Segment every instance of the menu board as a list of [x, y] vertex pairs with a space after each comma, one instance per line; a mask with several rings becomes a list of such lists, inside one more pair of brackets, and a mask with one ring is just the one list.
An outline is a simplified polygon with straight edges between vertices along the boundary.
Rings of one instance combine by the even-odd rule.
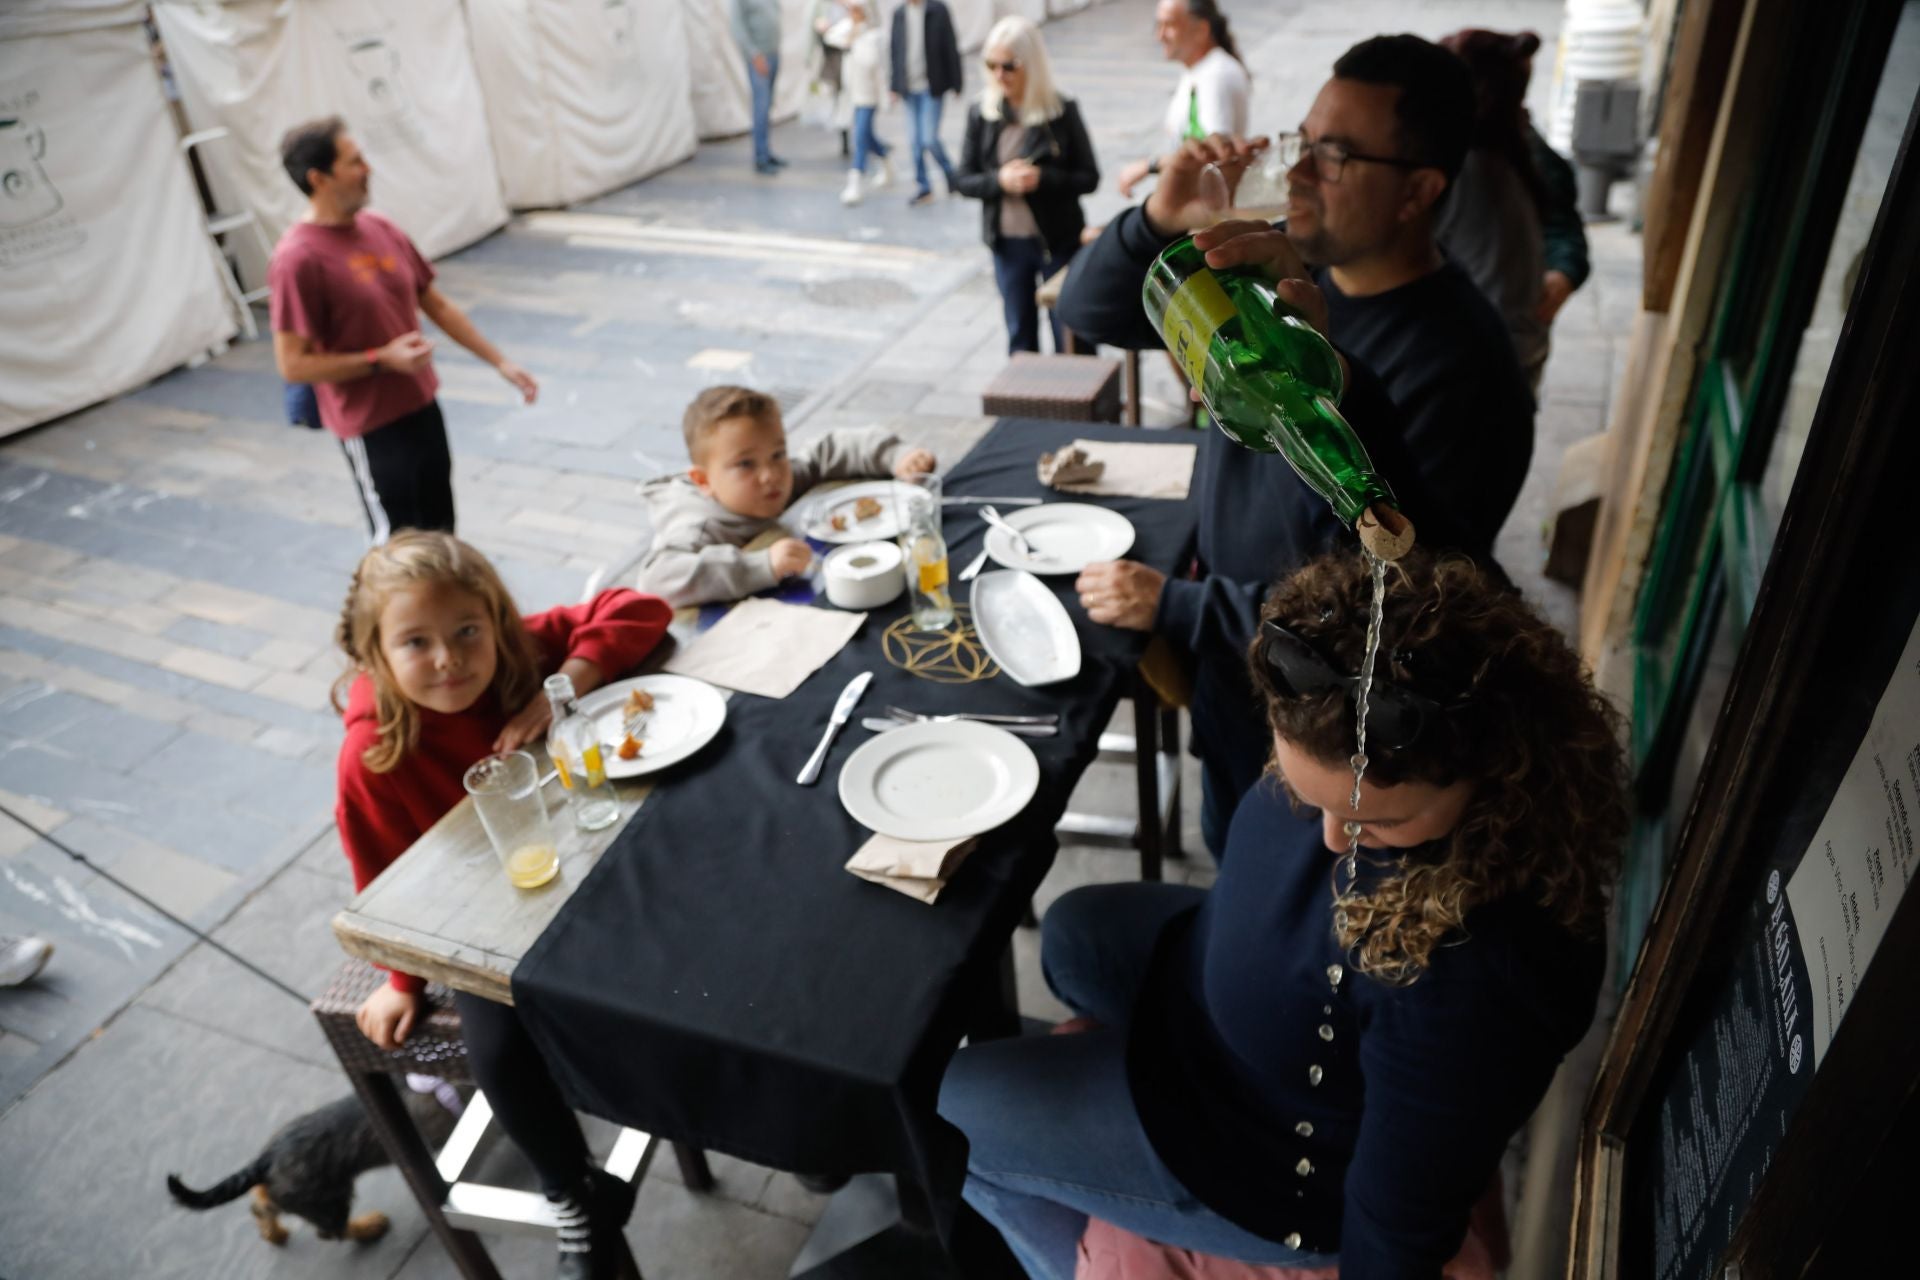
[[1813, 986], [1808, 1022], [1815, 1067], [1819, 1065], [1877, 947], [1916, 870], [1915, 806], [1920, 800], [1920, 626], [1912, 632], [1870, 726], [1807, 853], [1787, 885], [1786, 894], [1799, 927], [1801, 947]]
[[[1870, 715], [1840, 702], [1814, 702], [1827, 715], [1794, 738], [1800, 762], [1788, 770], [1803, 794], [1775, 796], [1780, 823], [1755, 822], [1755, 831], [1778, 833], [1782, 843], [1730, 929], [1729, 963], [1707, 976], [1681, 1013], [1682, 1030], [1665, 1060], [1633, 1146], [1639, 1153], [1628, 1179], [1633, 1252], [1649, 1259], [1654, 1280], [1708, 1280], [1715, 1271], [1805, 1095], [1916, 867], [1914, 819], [1920, 796], [1920, 626], [1913, 626]], [[1834, 678], [1860, 680], [1862, 667]]]

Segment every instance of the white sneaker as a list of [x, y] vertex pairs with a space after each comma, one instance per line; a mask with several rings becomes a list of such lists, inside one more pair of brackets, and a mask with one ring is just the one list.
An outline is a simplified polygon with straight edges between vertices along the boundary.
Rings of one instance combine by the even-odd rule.
[[33, 979], [45, 965], [53, 952], [52, 944], [35, 936], [13, 939], [0, 938], [0, 988], [21, 985]]
[[862, 198], [862, 176], [859, 171], [850, 169], [848, 173], [847, 183], [841, 194], [840, 199], [843, 205], [851, 206], [859, 204]]
[[893, 179], [893, 170], [889, 157], [878, 157], [878, 166], [870, 180], [870, 187], [875, 190], [883, 189], [889, 186]]

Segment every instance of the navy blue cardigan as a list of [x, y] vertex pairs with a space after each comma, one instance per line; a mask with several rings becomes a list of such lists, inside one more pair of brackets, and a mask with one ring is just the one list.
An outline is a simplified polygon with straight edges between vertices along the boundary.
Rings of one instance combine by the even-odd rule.
[[[1471, 911], [1464, 935], [1435, 950], [1428, 969], [1409, 986], [1391, 987], [1354, 970], [1333, 937], [1330, 874], [1337, 857], [1322, 845], [1318, 817], [1297, 815], [1270, 780], [1251, 789], [1236, 812], [1223, 871], [1202, 908], [1169, 924], [1161, 939], [1129, 1033], [1128, 1068], [1135, 1102], [1150, 1141], [1176, 1177], [1208, 1207], [1251, 1232], [1316, 1253], [1339, 1254], [1342, 1280], [1436, 1280], [1463, 1240], [1471, 1207], [1489, 1185], [1506, 1143], [1542, 1098], [1563, 1055], [1583, 1037], [1593, 1016], [1603, 965], [1603, 945], [1574, 938], [1531, 903], [1510, 898]], [[1362, 883], [1382, 872], [1362, 859]]]

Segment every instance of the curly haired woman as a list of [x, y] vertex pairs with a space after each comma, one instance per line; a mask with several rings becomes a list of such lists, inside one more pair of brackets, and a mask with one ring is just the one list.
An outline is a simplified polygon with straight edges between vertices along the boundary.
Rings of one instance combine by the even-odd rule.
[[971, 1142], [966, 1199], [994, 1223], [1032, 1277], [1069, 1280], [1089, 1216], [1167, 1245], [1255, 1264], [1339, 1265], [1342, 1280], [1441, 1276], [1511, 1136], [1543, 1095], [1560, 1060], [1589, 1027], [1602, 974], [1604, 917], [1628, 818], [1617, 719], [1552, 626], [1462, 558], [1417, 554], [1391, 568], [1368, 720], [1368, 767], [1357, 807], [1350, 807], [1357, 693], [1373, 580], [1358, 556], [1333, 554], [1310, 564], [1271, 591], [1249, 660], [1274, 734], [1269, 776], [1235, 812], [1223, 874], [1211, 891], [1147, 882], [1086, 887], [1062, 897], [1045, 918], [1042, 962], [1049, 986], [1077, 1015], [1082, 1034], [978, 1044], [956, 1056], [942, 1085], [941, 1111]]

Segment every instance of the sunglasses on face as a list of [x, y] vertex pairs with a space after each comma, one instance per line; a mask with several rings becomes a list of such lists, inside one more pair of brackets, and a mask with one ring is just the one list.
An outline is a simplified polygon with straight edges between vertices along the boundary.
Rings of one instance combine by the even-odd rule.
[[1381, 164], [1412, 170], [1431, 166], [1425, 162], [1396, 157], [1380, 156], [1356, 152], [1341, 142], [1330, 140], [1309, 141], [1301, 132], [1275, 134], [1275, 147], [1281, 164], [1290, 169], [1299, 163], [1304, 156], [1311, 155], [1317, 174], [1328, 183], [1339, 183], [1347, 162], [1358, 161]]
[[1011, 74], [1020, 70], [1022, 65], [1017, 59], [1010, 59], [1003, 61], [998, 61], [991, 59], [984, 59], [983, 63], [985, 70], [990, 74], [1004, 73]]
[[[1263, 657], [1282, 695], [1309, 696], [1340, 688], [1357, 705], [1360, 677], [1342, 673], [1307, 640], [1271, 619], [1262, 623]], [[1443, 703], [1375, 675], [1369, 695], [1367, 726], [1369, 741], [1390, 750], [1412, 746], [1432, 720], [1470, 704], [1470, 696]]]

